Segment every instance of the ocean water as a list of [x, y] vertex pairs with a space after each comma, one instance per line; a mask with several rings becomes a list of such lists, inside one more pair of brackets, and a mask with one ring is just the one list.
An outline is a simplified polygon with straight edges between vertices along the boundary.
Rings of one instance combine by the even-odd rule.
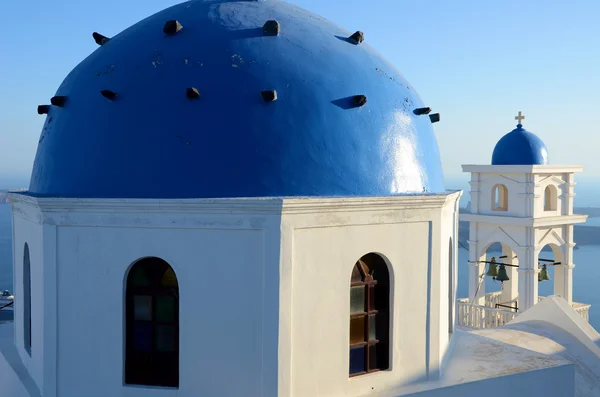
[[[600, 267], [595, 263], [600, 260], [600, 241], [598, 245], [579, 246], [574, 252], [574, 261], [576, 265], [574, 272], [574, 297], [574, 301], [593, 305], [590, 311], [590, 322], [596, 329], [600, 330], [600, 287], [596, 284], [600, 279]], [[8, 289], [13, 291], [12, 247], [11, 240], [12, 236], [11, 227], [11, 205], [0, 205], [0, 290]], [[459, 259], [459, 267], [457, 297], [468, 297], [468, 251], [459, 247], [458, 261]], [[553, 295], [553, 281], [547, 281], [539, 284], [539, 294], [542, 296]], [[486, 293], [500, 290], [501, 284], [486, 276]], [[552, 253], [544, 251], [544, 257], [552, 259]], [[501, 254], [488, 251], [489, 256], [498, 256]], [[549, 267], [550, 275], [553, 279], [553, 268]]]

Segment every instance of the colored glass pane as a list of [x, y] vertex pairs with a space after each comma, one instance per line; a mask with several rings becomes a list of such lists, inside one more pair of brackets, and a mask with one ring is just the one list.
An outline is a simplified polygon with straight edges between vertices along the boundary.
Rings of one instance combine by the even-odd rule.
[[349, 374], [355, 374], [365, 372], [366, 368], [365, 367], [365, 347], [359, 347], [355, 348], [350, 348], [350, 363]]
[[145, 271], [144, 266], [140, 265], [136, 265], [134, 269], [133, 270], [134, 272], [132, 276], [133, 285], [136, 286], [148, 286], [151, 284], [150, 283], [145, 273]]
[[361, 316], [362, 317], [352, 318], [350, 321], [350, 344], [360, 343], [365, 341], [365, 317]]
[[161, 286], [170, 287], [177, 287], [177, 284], [178, 285], [176, 276], [172, 268], [169, 266], [162, 277], [160, 283]]
[[376, 344], [368, 346], [369, 352], [369, 361], [368, 366], [369, 364], [369, 370], [373, 370], [379, 368], [378, 363], [378, 345]]
[[156, 296], [156, 321], [163, 322], [173, 322], [175, 318], [175, 301], [174, 297], [170, 296]]
[[377, 319], [376, 320], [376, 315], [369, 315], [369, 340], [372, 340], [377, 339], [376, 336], [376, 331], [377, 327], [376, 323]]
[[148, 324], [141, 324], [139, 323], [134, 325], [134, 346], [135, 350], [143, 352], [148, 352], [152, 350], [152, 325]]
[[351, 282], [362, 282], [363, 280], [363, 278], [360, 272], [358, 264], [356, 264], [353, 269], [351, 278]]
[[350, 309], [351, 314], [356, 313], [361, 313], [365, 311], [365, 286], [357, 286], [355, 287], [351, 287], [350, 296], [351, 300]]
[[175, 351], [175, 327], [170, 325], [157, 325], [156, 328], [155, 340], [156, 342], [156, 351], [170, 352]]
[[134, 295], [134, 319], [144, 321], [152, 321], [152, 297], [145, 295]]

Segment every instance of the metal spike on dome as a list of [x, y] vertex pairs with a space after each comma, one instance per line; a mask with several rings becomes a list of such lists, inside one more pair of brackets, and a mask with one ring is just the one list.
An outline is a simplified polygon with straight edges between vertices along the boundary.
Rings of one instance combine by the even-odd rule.
[[193, 87], [190, 87], [186, 89], [186, 95], [188, 99], [196, 99], [200, 97], [200, 93], [199, 93], [198, 89], [197, 89]]
[[176, 20], [170, 20], [165, 23], [165, 24], [163, 28], [163, 32], [167, 34], [174, 34], [178, 32], [182, 29], [183, 26]]
[[93, 37], [95, 41], [98, 45], [103, 45], [111, 39], [107, 37], [100, 34], [96, 32], [93, 32]]
[[263, 32], [268, 35], [276, 36], [279, 35], [281, 27], [279, 22], [275, 20], [268, 20], [263, 26]]
[[429, 117], [431, 121], [431, 123], [435, 123], [440, 121], [440, 114], [438, 113], [433, 114], [429, 115]]
[[354, 103], [357, 107], [361, 107], [365, 105], [367, 101], [367, 99], [365, 95], [357, 95], [353, 97], [353, 101]]
[[37, 108], [37, 113], [40, 115], [44, 114], [48, 114], [50, 109], [50, 105], [39, 105]]
[[268, 90], [266, 91], [262, 91], [261, 94], [262, 99], [266, 102], [272, 102], [277, 100], [277, 94], [276, 90]]
[[432, 109], [429, 107], [424, 107], [422, 108], [417, 108], [413, 110], [413, 113], [416, 115], [425, 115], [430, 113]]
[[101, 93], [104, 97], [112, 101], [113, 100], [114, 100], [117, 98], [118, 94], [112, 91], [108, 90], [102, 90]]
[[67, 100], [67, 97], [65, 96], [55, 96], [51, 98], [51, 104], [58, 107], [63, 107]]
[[349, 37], [355, 44], [361, 44], [364, 40], [364, 33], [360, 31], [357, 31]]

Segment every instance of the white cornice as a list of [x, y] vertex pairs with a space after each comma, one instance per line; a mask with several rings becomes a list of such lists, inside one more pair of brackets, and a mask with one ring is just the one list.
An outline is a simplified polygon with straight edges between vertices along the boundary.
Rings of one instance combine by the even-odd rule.
[[492, 173], [517, 173], [540, 174], [549, 174], [568, 173], [583, 172], [583, 165], [472, 165], [462, 165], [463, 172]]
[[378, 197], [297, 197], [257, 198], [205, 199], [114, 199], [42, 198], [30, 196], [25, 194], [9, 193], [9, 199], [16, 204], [22, 204], [36, 207], [45, 212], [147, 212], [163, 213], [167, 212], [200, 213], [271, 213], [275, 214], [290, 213], [303, 213], [353, 211], [402, 210], [407, 209], [439, 209], [447, 204], [453, 203], [461, 197], [463, 191], [448, 191], [442, 194], [390, 196]]
[[587, 220], [588, 215], [569, 215], [539, 218], [504, 216], [499, 216], [478, 214], [466, 213], [460, 213], [459, 218], [462, 221], [503, 225], [530, 227], [541, 227], [567, 225], [583, 223]]

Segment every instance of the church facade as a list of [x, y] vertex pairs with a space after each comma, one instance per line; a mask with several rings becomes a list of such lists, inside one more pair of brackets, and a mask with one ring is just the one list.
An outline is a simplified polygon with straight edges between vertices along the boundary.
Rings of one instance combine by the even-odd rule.
[[[59, 390], [58, 395], [147, 395], [147, 387], [162, 390], [156, 395], [277, 395], [281, 396], [330, 395], [356, 396], [438, 376], [453, 334], [453, 295], [456, 281], [455, 239], [458, 193], [443, 195], [383, 198], [180, 200], [166, 201], [38, 199], [13, 195], [15, 214], [15, 250], [26, 246], [31, 286], [31, 311], [25, 314], [23, 305], [17, 305], [15, 320], [16, 343], [20, 356], [41, 390]], [[24, 266], [18, 262], [15, 267], [16, 294], [23, 296]], [[96, 394], [85, 394], [91, 384], [98, 385]], [[31, 321], [31, 335], [23, 327]]]

